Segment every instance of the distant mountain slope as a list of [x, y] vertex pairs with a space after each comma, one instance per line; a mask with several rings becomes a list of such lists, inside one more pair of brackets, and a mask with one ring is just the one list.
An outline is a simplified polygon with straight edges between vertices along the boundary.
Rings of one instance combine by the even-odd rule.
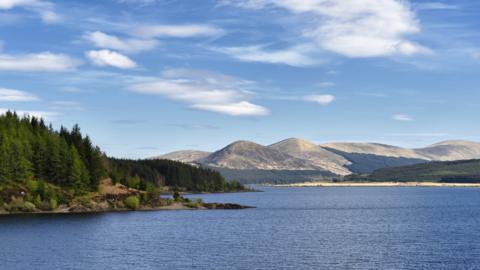
[[[294, 181], [310, 177], [313, 181], [319, 178], [331, 178], [331, 175], [335, 175], [339, 178], [353, 173], [371, 173], [379, 169], [417, 164], [433, 161], [443, 161], [480, 159], [480, 143], [467, 141], [444, 141], [424, 148], [412, 149], [377, 143], [328, 143], [319, 145], [302, 139], [291, 138], [266, 146], [246, 141], [237, 141], [218, 151], [212, 153], [199, 151], [180, 151], [167, 154], [156, 158], [171, 159], [191, 163], [196, 163], [220, 169], [228, 169], [228, 175], [239, 176], [242, 172], [249, 175], [247, 178], [254, 179], [256, 172], [259, 178], [271, 179], [277, 177], [283, 181], [287, 178], [292, 177], [288, 181]], [[308, 172], [297, 173], [300, 171], [312, 171]], [[273, 169], [280, 171], [272, 173]]]
[[351, 163], [344, 165], [353, 173], [360, 173], [358, 174], [370, 173], [378, 169], [410, 165], [422, 163], [429, 162], [429, 160], [414, 158], [403, 157], [387, 156], [370, 154], [362, 153], [349, 153], [340, 151], [333, 149], [325, 148], [342, 156]]
[[415, 150], [403, 148], [395, 146], [375, 143], [328, 143], [320, 145], [325, 148], [337, 150], [346, 153], [353, 153], [374, 155], [378, 156], [395, 157], [407, 158], [420, 159], [424, 159], [424, 157], [418, 154]]
[[211, 154], [211, 152], [202, 151], [188, 150], [184, 150], [182, 151], [177, 151], [158, 156], [152, 157], [149, 159], [166, 159], [183, 162], [188, 163], [195, 162], [199, 161], [204, 158]]
[[421, 164], [391, 168], [386, 168], [377, 170], [367, 176], [360, 176], [356, 175], [348, 177], [347, 180], [381, 181], [428, 181], [451, 182], [465, 183], [466, 182], [480, 182], [480, 160], [463, 160], [459, 161], [432, 162]]
[[215, 167], [213, 169], [222, 174], [226, 179], [238, 181], [243, 184], [262, 184], [266, 183], [271, 184], [285, 184], [302, 182], [313, 181], [327, 181], [337, 179], [338, 176], [328, 171], [308, 170], [259, 170], [257, 169], [247, 170], [229, 169], [225, 168]]
[[468, 141], [445, 141], [430, 146], [425, 148], [415, 149], [415, 152], [432, 160], [444, 161], [455, 160], [462, 160], [475, 159], [480, 158], [480, 143]]
[[411, 149], [382, 144], [372, 143], [332, 143], [322, 144], [321, 146], [330, 150], [334, 149], [342, 152], [349, 153], [368, 154], [380, 156], [420, 159], [434, 161], [464, 160], [480, 158], [480, 143], [476, 142], [456, 140], [458, 141], [445, 141], [423, 148]]
[[270, 149], [274, 149], [280, 152], [288, 154], [294, 157], [309, 161], [313, 164], [319, 167], [338, 175], [347, 175], [351, 173], [347, 166], [351, 164], [351, 162], [342, 156], [332, 152], [325, 149], [320, 146], [308, 141], [301, 139], [295, 138], [291, 138], [276, 143], [268, 146]]
[[274, 149], [251, 142], [245, 141], [237, 141], [218, 151], [211, 154], [202, 161], [203, 164], [213, 167], [217, 167], [233, 169], [252, 169], [275, 170], [311, 170], [324, 169], [306, 160], [299, 159]]

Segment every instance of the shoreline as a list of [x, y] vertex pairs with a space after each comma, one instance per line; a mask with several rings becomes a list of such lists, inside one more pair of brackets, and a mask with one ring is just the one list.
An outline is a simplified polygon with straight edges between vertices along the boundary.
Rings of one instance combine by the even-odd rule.
[[137, 209], [121, 208], [93, 209], [82, 211], [70, 211], [71, 208], [67, 207], [62, 207], [55, 210], [49, 211], [42, 211], [24, 212], [18, 211], [12, 212], [4, 211], [0, 211], [0, 217], [5, 216], [12, 216], [19, 215], [17, 216], [36, 215], [71, 215], [94, 214], [98, 214], [120, 212], [141, 212], [164, 211], [192, 210], [240, 210], [244, 209], [255, 208], [256, 207], [243, 205], [227, 203], [204, 203], [200, 205], [193, 207], [190, 206], [185, 203], [176, 203], [164, 206], [156, 207], [142, 207]]
[[[153, 194], [148, 194], [147, 192], [127, 187], [119, 183], [113, 184], [111, 179], [103, 179], [100, 183], [97, 191], [82, 196], [70, 198], [68, 202], [51, 208], [42, 210], [30, 201], [25, 202], [24, 196], [20, 196], [17, 200], [17, 205], [12, 210], [8, 204], [0, 205], [0, 216], [13, 215], [70, 214], [104, 213], [111, 212], [144, 211], [183, 210], [211, 210], [220, 209], [231, 210], [251, 208], [254, 207], [231, 203], [220, 203], [212, 202], [208, 203], [201, 200], [197, 200], [185, 198], [180, 195], [174, 199], [165, 199]], [[128, 203], [128, 199], [132, 199], [133, 202]], [[242, 190], [242, 192], [247, 192], [252, 190]], [[140, 198], [144, 198], [142, 202]], [[25, 206], [29, 203], [28, 207]]]
[[478, 188], [480, 187], [480, 183], [450, 183], [428, 182], [394, 182], [388, 181], [390, 182], [307, 182], [299, 183], [285, 184], [271, 185], [277, 187], [467, 187]]

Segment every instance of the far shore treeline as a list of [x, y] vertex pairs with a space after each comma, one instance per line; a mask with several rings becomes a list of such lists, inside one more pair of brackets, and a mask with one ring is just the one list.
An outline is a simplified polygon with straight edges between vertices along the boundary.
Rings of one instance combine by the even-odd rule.
[[95, 146], [89, 137], [82, 134], [77, 124], [70, 130], [63, 127], [56, 131], [41, 118], [25, 116], [20, 117], [14, 112], [9, 111], [0, 116], [0, 200], [9, 200], [8, 196], [2, 192], [12, 187], [25, 187], [27, 194], [30, 187], [34, 191], [29, 200], [40, 202], [62, 199], [60, 194], [67, 193], [73, 196], [77, 196], [96, 191], [101, 180], [109, 177], [114, 181], [135, 189], [144, 190], [148, 188], [164, 188], [168, 186], [172, 189], [195, 192], [222, 192], [244, 190], [243, 186], [235, 182], [229, 183], [217, 172], [210, 169], [199, 168], [178, 162], [163, 160], [132, 160], [108, 158], [99, 147]]

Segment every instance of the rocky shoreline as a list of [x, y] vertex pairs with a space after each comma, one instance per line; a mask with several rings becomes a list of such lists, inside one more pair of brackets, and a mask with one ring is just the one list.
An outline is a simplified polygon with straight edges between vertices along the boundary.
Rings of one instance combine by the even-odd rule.
[[255, 207], [237, 204], [225, 203], [204, 203], [195, 207], [186, 203], [175, 203], [167, 206], [155, 207], [141, 207], [137, 209], [121, 208], [97, 208], [93, 209], [82, 206], [77, 206], [71, 207], [61, 206], [56, 209], [51, 211], [47, 211], [37, 210], [29, 212], [20, 211], [8, 212], [4, 210], [0, 210], [0, 216], [13, 215], [29, 215], [52, 214], [78, 214], [101, 213], [117, 212], [150, 211], [161, 211], [184, 210], [236, 210], [253, 208]]
[[173, 198], [164, 198], [158, 194], [150, 193], [127, 187], [118, 183], [114, 185], [110, 179], [104, 179], [99, 186], [99, 191], [91, 193], [71, 199], [67, 204], [61, 204], [54, 208], [48, 209], [37, 208], [32, 204], [23, 200], [23, 198], [16, 198], [17, 206], [8, 208], [0, 207], [0, 215], [39, 214], [71, 214], [94, 213], [120, 212], [131, 211], [150, 211], [173, 210], [208, 210], [212, 209], [225, 210], [232, 210], [252, 208], [253, 207], [229, 203], [206, 203], [199, 199], [188, 199], [177, 193]]

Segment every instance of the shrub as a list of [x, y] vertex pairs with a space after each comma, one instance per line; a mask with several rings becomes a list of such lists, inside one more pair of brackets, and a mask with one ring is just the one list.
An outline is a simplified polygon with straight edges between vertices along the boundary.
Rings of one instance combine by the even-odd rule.
[[176, 191], [173, 193], [173, 197], [174, 201], [181, 201], [182, 198], [178, 191]]
[[34, 200], [34, 203], [37, 208], [40, 208], [42, 201], [41, 196], [39, 195], [37, 195]]
[[26, 186], [28, 190], [32, 193], [36, 193], [38, 191], [39, 185], [38, 181], [32, 180], [27, 180], [26, 182]]
[[81, 204], [85, 205], [90, 203], [92, 199], [91, 195], [87, 195], [89, 194], [85, 195], [84, 195], [76, 198], [77, 201]]
[[142, 194], [142, 202], [144, 203], [148, 203], [149, 201], [149, 197], [148, 192], [147, 194], [146, 192]]
[[133, 176], [135, 177], [131, 177], [127, 178], [127, 180], [126, 184], [128, 187], [138, 189], [140, 185], [141, 181], [141, 179], [137, 176]]
[[22, 199], [24, 198], [17, 198], [13, 197], [11, 202], [7, 205], [6, 210], [14, 212], [17, 211], [27, 212], [31, 212], [35, 211], [36, 208], [34, 204], [30, 202], [26, 202]]
[[138, 197], [136, 196], [130, 196], [126, 198], [124, 202], [127, 208], [134, 210], [138, 209], [140, 205], [140, 201]]
[[49, 200], [50, 209], [53, 210], [57, 208], [58, 207], [58, 203], [56, 199], [52, 198]]
[[38, 207], [40, 210], [47, 211], [51, 210], [50, 205], [51, 204], [47, 201], [42, 201], [39, 205]]
[[202, 199], [198, 199], [192, 200], [185, 199], [186, 204], [185, 205], [190, 208], [199, 208], [203, 205], [203, 201]]
[[35, 211], [36, 207], [33, 203], [26, 201], [28, 202], [24, 202], [23, 209], [24, 210], [22, 211], [31, 212]]

